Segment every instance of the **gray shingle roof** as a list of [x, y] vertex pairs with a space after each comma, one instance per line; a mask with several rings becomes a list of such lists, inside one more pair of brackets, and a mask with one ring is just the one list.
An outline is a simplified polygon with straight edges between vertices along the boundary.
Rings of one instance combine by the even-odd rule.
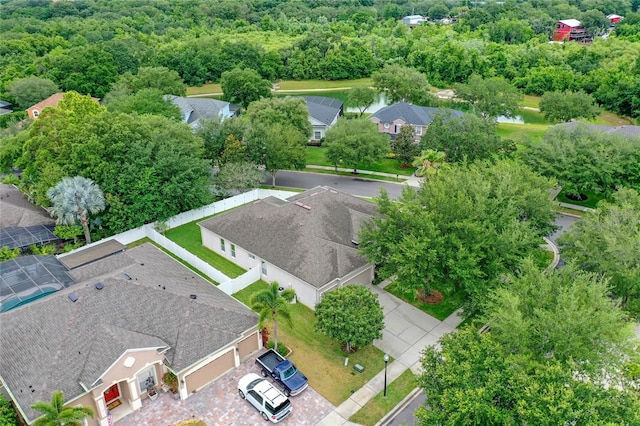
[[304, 96], [303, 99], [305, 100], [310, 116], [326, 125], [330, 125], [336, 117], [340, 115], [343, 109], [343, 102], [338, 99], [326, 97], [314, 96]]
[[35, 225], [55, 225], [55, 220], [42, 208], [37, 206], [26, 199], [20, 190], [13, 185], [0, 183], [0, 227], [14, 226], [23, 227]]
[[437, 114], [442, 112], [450, 114], [452, 118], [462, 117], [463, 113], [461, 111], [449, 109], [418, 106], [405, 102], [401, 102], [382, 108], [369, 117], [377, 117], [382, 123], [390, 123], [396, 120], [400, 119], [408, 124], [415, 125], [429, 125]]
[[612, 134], [622, 135], [623, 136], [640, 137], [640, 126], [628, 125], [612, 126], [591, 124], [587, 123], [577, 122], [569, 122], [558, 124], [558, 126], [569, 128], [574, 128], [580, 126], [584, 126], [589, 128], [603, 133]]
[[[193, 98], [181, 97], [173, 95], [165, 95], [165, 99], [169, 100], [175, 105], [179, 107], [183, 115], [187, 117], [187, 124], [194, 126], [202, 119], [211, 119], [219, 116], [221, 110], [225, 108], [228, 105], [233, 106], [230, 103], [214, 99], [206, 98]], [[231, 108], [232, 112], [235, 108]]]
[[318, 187], [290, 197], [286, 204], [278, 204], [269, 199], [264, 199], [217, 216], [199, 223], [204, 228], [210, 230], [268, 262], [318, 288], [323, 286], [336, 278], [344, 276], [367, 263], [363, 257], [358, 254], [357, 247], [352, 241], [359, 231], [361, 223], [377, 213], [377, 206], [372, 203], [327, 187]]
[[[165, 356], [172, 368], [180, 371], [230, 343], [257, 324], [257, 315], [246, 307], [150, 244], [145, 244], [88, 265], [94, 266], [117, 257], [130, 257], [130, 262], [117, 261], [125, 267], [111, 270], [109, 275], [101, 278], [105, 288], [98, 290], [94, 287], [97, 279], [93, 278], [11, 311], [0, 314], [0, 375], [30, 419], [38, 416], [29, 406], [36, 401], [49, 400], [53, 390], [62, 390], [68, 400], [86, 393], [80, 383], [90, 386], [128, 349], [170, 347]], [[68, 298], [69, 292], [75, 292], [79, 298], [75, 303]], [[196, 300], [191, 299], [190, 294], [198, 295]]]

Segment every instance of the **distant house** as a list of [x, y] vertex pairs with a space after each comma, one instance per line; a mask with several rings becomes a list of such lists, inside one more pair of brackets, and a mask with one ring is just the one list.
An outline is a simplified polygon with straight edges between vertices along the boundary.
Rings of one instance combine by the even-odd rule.
[[558, 21], [553, 37], [553, 41], [587, 41], [591, 40], [588, 30], [581, 25], [580, 20], [572, 19]]
[[464, 114], [460, 111], [447, 109], [418, 106], [405, 102], [401, 102], [383, 108], [371, 115], [368, 119], [376, 124], [380, 133], [388, 133], [393, 140], [403, 127], [408, 125], [413, 127], [416, 142], [418, 142], [435, 116], [439, 113], [444, 113], [453, 118], [460, 117]]
[[[96, 417], [84, 421], [87, 426], [108, 426], [143, 406], [142, 400], [156, 396], [163, 384], [163, 375], [170, 371], [177, 376], [177, 396], [185, 400], [208, 384], [240, 365], [241, 361], [255, 354], [260, 348], [260, 336], [257, 326], [257, 314], [151, 244], [144, 244], [131, 249], [93, 260], [84, 255], [86, 249], [59, 259], [76, 266], [68, 272], [75, 282], [65, 288], [0, 315], [0, 379], [4, 385], [3, 392], [12, 399], [27, 424], [31, 424], [42, 414], [30, 407], [36, 401], [49, 401], [54, 390], [62, 390], [69, 406], [83, 405], [92, 408]], [[180, 401], [175, 401], [175, 409], [180, 408]], [[38, 272], [33, 266], [29, 272]], [[19, 278], [18, 269], [13, 274]]]
[[195, 128], [199, 126], [201, 120], [219, 117], [223, 120], [239, 114], [240, 106], [219, 100], [207, 98], [199, 98], [181, 97], [173, 95], [165, 95], [164, 98], [170, 101], [180, 109], [183, 116], [183, 122]]
[[360, 228], [378, 212], [375, 204], [327, 187], [317, 187], [283, 200], [275, 197], [269, 197], [226, 212], [199, 223], [204, 246], [246, 269], [261, 267], [261, 279], [269, 282], [276, 281], [284, 288], [293, 288], [297, 295], [297, 300], [312, 308], [319, 302], [323, 293], [343, 285], [354, 283], [370, 284], [373, 278], [373, 265], [357, 252]]
[[[33, 120], [37, 119], [44, 109], [48, 107], [56, 107], [63, 98], [65, 93], [60, 92], [55, 94], [54, 94], [40, 102], [34, 105], [27, 109], [28, 116]], [[92, 97], [95, 102], [99, 102], [99, 99]]]
[[343, 116], [343, 102], [338, 99], [328, 97], [312, 96], [304, 96], [303, 99], [305, 100], [309, 113], [309, 121], [313, 128], [310, 142], [320, 142], [325, 135], [327, 130], [333, 126], [337, 121], [339, 117]]
[[428, 18], [420, 15], [410, 15], [402, 18], [402, 23], [411, 27], [422, 25], [427, 22], [428, 22]]
[[564, 127], [569, 129], [573, 129], [577, 127], [585, 127], [594, 131], [602, 133], [619, 135], [625, 137], [629, 137], [640, 138], [640, 126], [628, 125], [611, 126], [605, 125], [599, 125], [587, 123], [572, 121], [574, 122], [561, 123], [556, 126]]
[[614, 14], [611, 14], [606, 17], [610, 22], [611, 26], [615, 26], [615, 24], [619, 23], [623, 18], [622, 16]]
[[13, 112], [12, 105], [11, 103], [6, 101], [0, 100], [0, 115], [9, 114]]

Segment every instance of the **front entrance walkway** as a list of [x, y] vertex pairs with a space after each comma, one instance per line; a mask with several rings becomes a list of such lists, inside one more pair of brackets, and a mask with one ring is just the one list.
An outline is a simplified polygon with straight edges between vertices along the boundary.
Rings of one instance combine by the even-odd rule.
[[[159, 392], [158, 398], [154, 400], [145, 399], [142, 403], [142, 408], [118, 421], [117, 426], [172, 426], [182, 420], [194, 418], [203, 420], [207, 426], [232, 426], [266, 424], [257, 411], [248, 403], [238, 396], [237, 385], [239, 379], [250, 372], [260, 374], [254, 362], [255, 356], [246, 360], [238, 367], [183, 401], [175, 400], [170, 392]], [[292, 414], [280, 424], [294, 426], [315, 425], [335, 407], [310, 387], [301, 394], [291, 398], [293, 409]]]
[[[442, 322], [383, 290], [386, 283], [382, 283], [377, 286], [370, 286], [371, 290], [378, 296], [384, 312], [385, 327], [382, 339], [375, 341], [374, 345], [395, 359], [387, 367], [387, 384], [391, 383], [405, 371], [410, 368], [414, 374], [419, 374], [421, 366], [420, 361], [422, 352], [426, 346], [439, 346], [438, 340], [446, 333], [453, 331], [463, 320], [459, 309]], [[384, 369], [317, 424], [327, 426], [350, 425], [349, 418], [359, 410], [370, 400], [383, 390], [384, 384]]]

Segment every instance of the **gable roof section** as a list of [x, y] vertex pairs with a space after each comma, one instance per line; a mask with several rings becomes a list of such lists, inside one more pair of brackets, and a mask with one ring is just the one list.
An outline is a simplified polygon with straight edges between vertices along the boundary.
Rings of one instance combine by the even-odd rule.
[[[97, 278], [93, 278], [39, 300], [0, 315], [0, 375], [30, 420], [38, 416], [30, 407], [35, 401], [49, 400], [53, 390], [62, 390], [69, 401], [87, 392], [80, 383], [90, 387], [121, 356], [124, 350], [170, 347], [165, 356], [172, 369], [181, 371], [239, 338], [257, 324], [257, 315], [246, 307], [150, 244], [145, 244], [79, 268], [96, 268], [100, 262], [112, 262], [115, 257], [130, 257], [129, 261], [119, 261], [124, 267], [111, 270], [99, 279], [105, 286], [100, 290], [96, 289]], [[73, 291], [79, 299], [73, 303], [68, 296]]]
[[55, 220], [42, 208], [37, 206], [29, 201], [18, 188], [13, 185], [0, 183], [0, 228], [9, 226], [24, 227], [36, 225], [55, 225]]
[[199, 223], [200, 226], [211, 231], [281, 269], [318, 288], [367, 264], [364, 258], [358, 254], [356, 245], [352, 241], [359, 232], [361, 224], [377, 213], [377, 206], [372, 203], [327, 187], [317, 187], [288, 198], [286, 204], [278, 204], [267, 198], [241, 207]]
[[581, 25], [581, 22], [575, 19], [568, 19], [564, 20], [560, 20], [559, 22], [564, 24], [568, 26], [573, 28], [582, 26]]
[[63, 97], [64, 93], [60, 92], [54, 94], [43, 100], [35, 104], [28, 108], [28, 110], [34, 109], [40, 111], [47, 107], [56, 107]]
[[377, 118], [384, 123], [390, 123], [396, 120], [401, 120], [408, 124], [415, 125], [429, 125], [438, 113], [449, 113], [452, 118], [462, 117], [463, 113], [461, 111], [449, 109], [418, 106], [405, 102], [401, 102], [382, 108], [368, 118]]
[[228, 102], [207, 98], [195, 98], [181, 97], [173, 95], [165, 95], [165, 99], [169, 100], [180, 109], [183, 115], [186, 119], [186, 123], [192, 126], [197, 126], [200, 120], [214, 118], [219, 116], [221, 111], [228, 105], [233, 112], [232, 104]]
[[327, 126], [332, 124], [335, 119], [339, 116], [343, 109], [343, 102], [338, 99], [326, 97], [314, 96], [304, 96], [303, 98], [306, 102], [309, 114], [313, 119], [317, 120]]

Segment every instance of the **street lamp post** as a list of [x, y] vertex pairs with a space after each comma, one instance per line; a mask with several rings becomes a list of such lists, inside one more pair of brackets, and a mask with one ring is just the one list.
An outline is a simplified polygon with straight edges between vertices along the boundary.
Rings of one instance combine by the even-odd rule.
[[385, 353], [384, 358], [385, 365], [384, 380], [384, 391], [383, 396], [386, 397], [387, 395], [387, 367], [389, 359], [389, 355]]

